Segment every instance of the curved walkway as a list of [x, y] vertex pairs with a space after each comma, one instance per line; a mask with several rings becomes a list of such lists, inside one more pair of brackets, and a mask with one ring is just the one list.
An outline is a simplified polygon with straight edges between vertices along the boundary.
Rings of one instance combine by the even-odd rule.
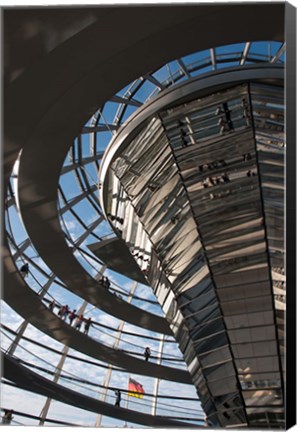
[[[106, 346], [79, 332], [59, 318], [45, 307], [40, 300], [37, 294], [28, 288], [16, 270], [12, 273], [8, 272], [7, 265], [5, 265], [4, 277], [4, 293], [5, 301], [24, 318], [41, 331], [58, 341], [78, 351], [98, 360], [104, 361], [123, 368], [128, 371], [142, 375], [156, 377], [167, 380], [190, 384], [192, 383], [189, 373], [182, 370], [159, 365], [127, 355], [123, 351], [114, 349]], [[9, 261], [9, 255], [5, 259], [5, 264]]]
[[161, 416], [154, 416], [123, 408], [112, 405], [81, 394], [51, 381], [33, 372], [27, 368], [21, 365], [13, 358], [7, 355], [3, 355], [3, 366], [5, 378], [15, 383], [20, 388], [40, 394], [70, 405], [89, 411], [102, 414], [111, 417], [131, 422], [154, 427], [168, 426], [183, 427], [195, 427], [197, 430], [197, 425], [188, 423], [180, 422], [168, 419]]

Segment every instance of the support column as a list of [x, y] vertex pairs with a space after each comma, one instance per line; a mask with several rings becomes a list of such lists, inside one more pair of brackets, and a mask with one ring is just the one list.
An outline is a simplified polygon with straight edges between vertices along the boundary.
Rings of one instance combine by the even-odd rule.
[[[69, 350], [69, 347], [65, 346], [60, 360], [56, 368], [54, 378], [52, 382], [57, 383], [60, 377], [62, 369], [64, 365], [65, 360]], [[39, 426], [43, 426], [51, 404], [52, 400], [51, 398], [47, 398], [47, 399], [43, 408], [40, 414], [40, 419]]]
[[[62, 354], [61, 358], [56, 368], [54, 378], [52, 382], [57, 383], [60, 377], [69, 349], [69, 347], [65, 345]], [[43, 426], [47, 416], [52, 400], [51, 398], [47, 398], [47, 399], [41, 411], [40, 415], [40, 419], [39, 426]], [[77, 313], [79, 314], [83, 314], [85, 310], [88, 303], [88, 302], [84, 301]]]
[[13, 256], [14, 261], [15, 261], [23, 254], [26, 249], [30, 246], [31, 242], [29, 238], [27, 238], [17, 250]]
[[41, 300], [42, 299], [43, 299], [47, 293], [51, 285], [54, 281], [55, 279], [55, 275], [52, 274], [46, 284], [39, 290], [38, 294]]
[[[152, 403], [152, 409], [151, 414], [155, 416], [156, 415], [157, 405], [157, 398], [159, 389], [160, 379], [158, 378], [156, 378], [154, 382], [153, 396]], [[160, 355], [157, 361], [158, 366], [159, 365], [161, 364], [164, 346], [164, 343], [165, 335], [162, 334], [159, 346], [159, 349]]]
[[16, 349], [20, 340], [22, 337], [29, 323], [26, 319], [19, 327], [17, 330], [17, 334], [14, 340], [11, 344], [7, 351], [7, 354], [13, 356]]
[[[107, 394], [107, 390], [109, 386], [113, 365], [109, 363], [104, 383], [104, 387], [102, 391], [101, 400], [101, 401], [105, 402], [106, 400]], [[122, 331], [125, 323], [125, 321], [121, 320], [118, 326], [116, 337], [116, 339], [114, 343], [113, 348], [116, 349], [118, 348], [121, 338]], [[133, 296], [137, 286], [137, 282], [134, 282], [131, 288], [129, 295], [127, 299], [127, 303], [131, 303]], [[96, 420], [95, 427], [101, 427], [102, 418], [102, 414], [99, 414]]]

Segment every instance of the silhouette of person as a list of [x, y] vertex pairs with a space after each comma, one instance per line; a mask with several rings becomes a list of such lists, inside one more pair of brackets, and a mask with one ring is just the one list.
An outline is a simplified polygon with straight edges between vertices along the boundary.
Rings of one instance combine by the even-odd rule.
[[91, 325], [91, 318], [89, 318], [85, 321], [84, 326], [84, 334], [86, 334], [87, 336], [90, 327]]
[[4, 424], [9, 425], [11, 422], [13, 418], [12, 413], [13, 415], [13, 410], [4, 410], [4, 414], [2, 418], [2, 424]]
[[80, 314], [77, 319], [75, 324], [75, 328], [78, 330], [80, 330], [81, 325], [83, 321], [83, 316], [84, 315]]
[[116, 397], [115, 406], [120, 407], [121, 398], [121, 394], [120, 390], [116, 390], [115, 393]]
[[149, 359], [151, 355], [151, 351], [149, 347], [146, 347], [144, 353], [145, 360], [148, 361], [148, 359]]
[[26, 263], [22, 265], [20, 269], [20, 271], [23, 277], [26, 277], [28, 275], [29, 271], [29, 265], [30, 264]]
[[55, 306], [55, 300], [52, 300], [49, 304], [49, 310], [52, 311], [53, 311], [53, 310]]
[[71, 312], [70, 312], [68, 317], [69, 319], [69, 324], [72, 325], [72, 323], [76, 316], [76, 309], [75, 309]]

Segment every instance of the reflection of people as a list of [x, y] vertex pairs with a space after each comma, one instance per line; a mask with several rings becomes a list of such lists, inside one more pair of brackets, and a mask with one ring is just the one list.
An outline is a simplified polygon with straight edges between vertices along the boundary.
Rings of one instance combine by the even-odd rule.
[[223, 180], [226, 184], [226, 182], [230, 182], [230, 179], [227, 173], [224, 173], [222, 177]]
[[217, 108], [215, 112], [215, 115], [219, 115], [220, 114], [223, 112], [221, 106], [217, 106]]
[[227, 131], [227, 122], [223, 119], [221, 118], [219, 121], [220, 129], [220, 133], [221, 135], [225, 132]]
[[12, 413], [13, 415], [13, 410], [4, 410], [4, 414], [2, 418], [2, 424], [6, 424], [6, 425], [10, 424], [13, 418]]
[[208, 186], [208, 177], [207, 179], [203, 180], [203, 186], [204, 188], [208, 188], [209, 184]]
[[146, 347], [144, 353], [145, 360], [148, 361], [149, 357], [150, 359], [151, 353], [150, 348], [148, 347]]
[[116, 397], [115, 406], [120, 407], [121, 396], [121, 392], [118, 390], [116, 390], [115, 393]]
[[250, 153], [247, 153], [243, 155], [243, 161], [247, 161], [252, 159], [252, 157]]
[[250, 120], [249, 120], [251, 117], [249, 110], [249, 106], [248, 103], [244, 97], [242, 100], [242, 101], [241, 105], [243, 109], [243, 116], [246, 120], [246, 125], [249, 126], [250, 124]]

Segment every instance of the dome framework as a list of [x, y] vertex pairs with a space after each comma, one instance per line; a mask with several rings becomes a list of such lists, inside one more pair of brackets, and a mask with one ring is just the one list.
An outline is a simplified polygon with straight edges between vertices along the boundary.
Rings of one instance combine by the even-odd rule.
[[[134, 319], [134, 324], [138, 324], [141, 316], [145, 316], [145, 312], [138, 312], [134, 309], [128, 308], [121, 298], [117, 297], [110, 297], [106, 292], [101, 289], [100, 302], [98, 296], [98, 286], [94, 287], [90, 277], [80, 270], [77, 261], [77, 256], [70, 255], [65, 246], [69, 247], [69, 242], [73, 244], [76, 252], [81, 252], [80, 247], [84, 240], [84, 236], [90, 235], [93, 232], [91, 224], [86, 226], [85, 232], [81, 234], [81, 237], [73, 242], [70, 235], [65, 243], [65, 232], [62, 232], [60, 224], [60, 217], [70, 209], [75, 211], [75, 204], [68, 200], [63, 198], [63, 188], [60, 187], [60, 210], [56, 209], [57, 195], [57, 180], [61, 172], [73, 169], [81, 182], [82, 190], [85, 188], [88, 194], [83, 191], [80, 197], [78, 196], [73, 199], [78, 201], [85, 199], [83, 194], [87, 195], [88, 199], [96, 209], [101, 218], [94, 221], [93, 228], [100, 225], [102, 218], [102, 213], [96, 201], [96, 189], [94, 186], [92, 192], [84, 186], [89, 184], [84, 175], [82, 160], [87, 164], [87, 160], [78, 153], [73, 157], [72, 167], [66, 165], [61, 169], [61, 165], [63, 158], [63, 149], [67, 141], [65, 133], [71, 135], [70, 129], [78, 124], [83, 125], [82, 120], [78, 123], [74, 120], [78, 113], [74, 116], [73, 120], [68, 122], [64, 117], [62, 122], [53, 118], [50, 109], [48, 113], [34, 129], [34, 133], [27, 138], [28, 145], [24, 146], [20, 160], [20, 168], [18, 176], [19, 203], [22, 213], [23, 220], [31, 240], [37, 251], [66, 287], [70, 287], [75, 292], [80, 295], [92, 304], [96, 304], [107, 312], [118, 315], [121, 319], [130, 321]], [[55, 63], [62, 54], [64, 48], [67, 50], [85, 37], [91, 39], [93, 32], [98, 32], [98, 27], [96, 23], [90, 25], [86, 31], [82, 31], [67, 41], [59, 46], [47, 55], [44, 59], [44, 68], [52, 64], [55, 68]], [[22, 93], [17, 93], [20, 89], [24, 91], [25, 87], [22, 87], [26, 81], [34, 77], [34, 67], [31, 74], [26, 73], [10, 85], [10, 91], [8, 101], [8, 113], [10, 106], [15, 108], [17, 106], [12, 102], [14, 97], [18, 96]], [[36, 122], [36, 112], [20, 117], [20, 121], [29, 121], [28, 123], [24, 123], [24, 127], [17, 131], [12, 132], [11, 128], [7, 128], [10, 144], [15, 145], [19, 140], [18, 134], [22, 133], [26, 133], [26, 129], [29, 125], [31, 116], [31, 121]], [[110, 133], [116, 130], [120, 123], [111, 125], [107, 122], [94, 124], [84, 121], [83, 133], [89, 133], [94, 127], [94, 137], [96, 133], [107, 129]], [[142, 324], [149, 330], [161, 331], [170, 334], [170, 330], [166, 330], [165, 321], [160, 320], [161, 323], [152, 328], [155, 318], [150, 318], [150, 314], [147, 314], [147, 318], [143, 320]], [[70, 115], [71, 107], [66, 110], [63, 104], [67, 102], [68, 95], [66, 91], [59, 102], [53, 105], [53, 112], [57, 113], [61, 108], [66, 117]], [[45, 179], [41, 169], [46, 158], [49, 171], [51, 174], [51, 178]], [[90, 101], [84, 105], [85, 100], [81, 99], [83, 109], [80, 111], [83, 117], [90, 108], [90, 104], [92, 97], [90, 97]], [[14, 296], [14, 292], [10, 285], [10, 292], [6, 288], [5, 296], [12, 305]], [[128, 99], [127, 103], [125, 99], [125, 104], [136, 106], [141, 104], [137, 102], [137, 98]], [[73, 152], [82, 148], [82, 137], [73, 146]], [[34, 184], [38, 184], [38, 194], [40, 205], [36, 205], [36, 194], [33, 192]], [[60, 87], [54, 95], [56, 99], [59, 91], [63, 91], [63, 81], [58, 81], [57, 86]], [[42, 62], [37, 64], [36, 71], [42, 78]], [[50, 146], [54, 144], [56, 150], [61, 145], [58, 154], [53, 154]], [[121, 76], [119, 80], [119, 86], [116, 91], [120, 88], [121, 82], [126, 85], [128, 81], [124, 82], [125, 77]], [[94, 159], [96, 164], [96, 158], [100, 161], [102, 154], [95, 152]], [[52, 128], [53, 123], [56, 123], [56, 127], [55, 132], [47, 128]], [[120, 119], [125, 109], [121, 108], [118, 119]], [[36, 315], [35, 322], [40, 324], [41, 319]], [[102, 65], [107, 64], [102, 53]], [[44, 77], [48, 81], [47, 69], [44, 69], [45, 74]], [[47, 99], [48, 107], [53, 103], [54, 99], [51, 101]], [[38, 146], [38, 142], [42, 138], [43, 146]], [[88, 65], [89, 73], [92, 73], [92, 66]], [[132, 15], [137, 13], [137, 8], [133, 9]], [[112, 61], [108, 65], [113, 71]], [[85, 247], [82, 255], [87, 256]], [[76, 68], [73, 75], [77, 74], [79, 69]], [[177, 17], [170, 17], [169, 19], [178, 20]], [[37, 86], [42, 86], [41, 78]], [[77, 88], [70, 89], [75, 92], [80, 89]], [[12, 153], [8, 152], [8, 162]], [[96, 147], [96, 139], [94, 139], [93, 146]], [[65, 270], [71, 268], [72, 274]], [[46, 327], [49, 328], [48, 319], [46, 321]], [[103, 14], [108, 10], [103, 8], [102, 12]], [[98, 113], [102, 114], [103, 110], [101, 108]], [[120, 96], [112, 96], [113, 100]], [[46, 313], [42, 310], [42, 314], [46, 317]], [[89, 345], [84, 341], [81, 345]], [[190, 9], [185, 15], [189, 12], [189, 21], [190, 19]], [[117, 11], [114, 17], [117, 20]], [[274, 30], [277, 33], [279, 26]], [[9, 125], [10, 116], [7, 116]], [[176, 47], [177, 51], [183, 49]], [[275, 16], [272, 13], [272, 21]], [[162, 54], [156, 53], [156, 57]], [[278, 52], [279, 58], [282, 52]], [[9, 256], [5, 262], [9, 262]], [[94, 256], [90, 259], [94, 262]], [[13, 267], [7, 267], [12, 271]], [[171, 73], [170, 78], [174, 81]], [[121, 57], [120, 53], [115, 55]], [[187, 70], [184, 68], [186, 76]], [[81, 88], [82, 91], [86, 83]], [[77, 158], [81, 159], [77, 163]], [[45, 199], [40, 199], [43, 195]], [[47, 215], [46, 220], [43, 215]], [[143, 64], [142, 68], [147, 67]], [[100, 235], [95, 233], [101, 239]], [[143, 31], [147, 31], [146, 27]], [[85, 77], [81, 81], [82, 84]], [[102, 96], [104, 99], [104, 91]], [[97, 119], [101, 117], [97, 115]], [[183, 16], [182, 20], [186, 18]], [[214, 57], [211, 55], [213, 61]], [[48, 229], [45, 230], [46, 225]]]

